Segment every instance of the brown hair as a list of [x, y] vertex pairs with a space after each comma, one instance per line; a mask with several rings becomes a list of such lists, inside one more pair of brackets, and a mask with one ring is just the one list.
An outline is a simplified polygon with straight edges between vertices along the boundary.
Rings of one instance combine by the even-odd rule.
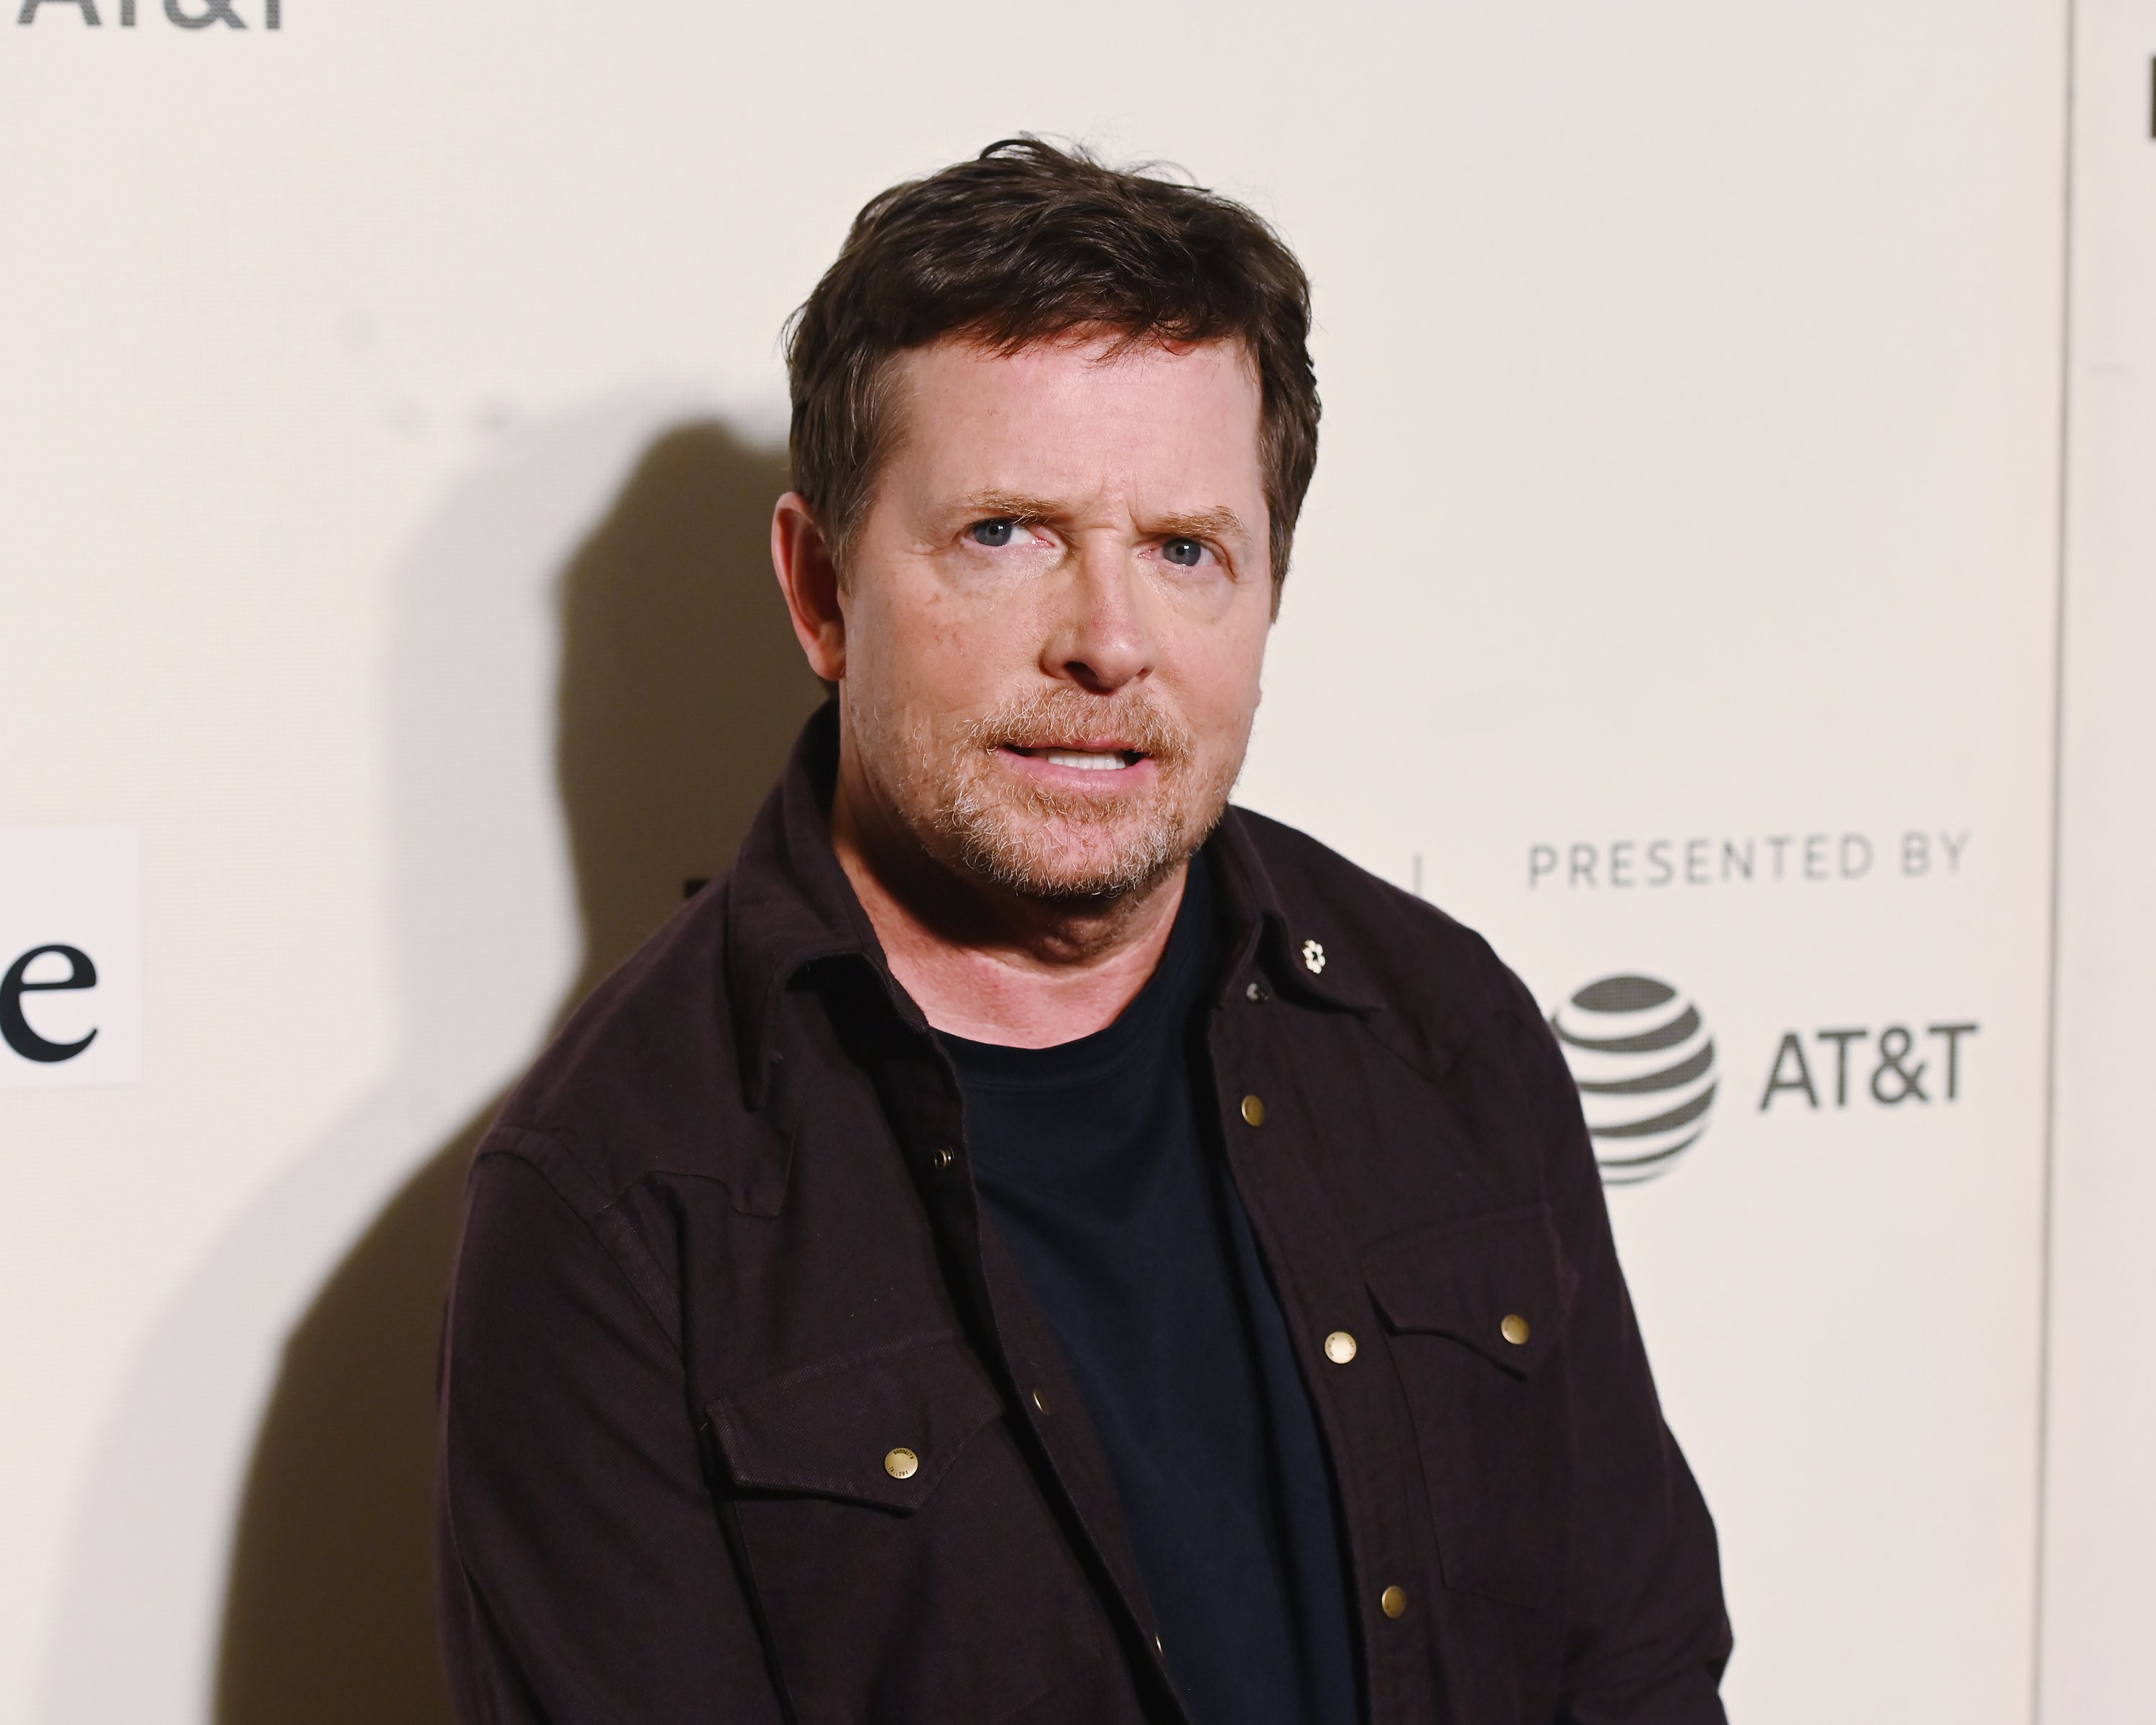
[[1089, 326], [1119, 331], [1130, 340], [1240, 341], [1254, 363], [1260, 388], [1260, 444], [1276, 600], [1286, 572], [1293, 529], [1315, 466], [1320, 405], [1306, 344], [1311, 320], [1309, 285], [1302, 269], [1270, 226], [1248, 208], [1204, 188], [1162, 177], [1151, 167], [1113, 169], [1088, 154], [1024, 136], [992, 144], [976, 158], [883, 192], [860, 211], [840, 253], [787, 328], [793, 485], [814, 508], [842, 565], [898, 426], [889, 364], [897, 354], [960, 334], [1006, 352]]

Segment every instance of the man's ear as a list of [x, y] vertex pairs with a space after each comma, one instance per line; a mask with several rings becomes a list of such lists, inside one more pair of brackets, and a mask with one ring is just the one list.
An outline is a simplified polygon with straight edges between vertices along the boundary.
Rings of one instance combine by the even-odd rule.
[[829, 546], [808, 501], [798, 492], [788, 491], [776, 502], [772, 526], [772, 554], [775, 572], [787, 602], [793, 629], [814, 673], [829, 684], [841, 681], [844, 675], [845, 639], [838, 572]]

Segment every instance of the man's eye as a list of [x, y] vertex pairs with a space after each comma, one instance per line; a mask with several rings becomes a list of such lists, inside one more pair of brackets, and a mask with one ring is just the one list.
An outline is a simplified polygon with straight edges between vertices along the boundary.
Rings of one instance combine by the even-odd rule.
[[1204, 547], [1199, 541], [1187, 537], [1172, 537], [1163, 542], [1162, 549], [1163, 557], [1171, 563], [1183, 567], [1194, 567], [1203, 559]]
[[1008, 519], [998, 519], [978, 522], [969, 530], [971, 536], [977, 543], [991, 548], [1005, 547], [1012, 543], [1019, 531], [1019, 522]]

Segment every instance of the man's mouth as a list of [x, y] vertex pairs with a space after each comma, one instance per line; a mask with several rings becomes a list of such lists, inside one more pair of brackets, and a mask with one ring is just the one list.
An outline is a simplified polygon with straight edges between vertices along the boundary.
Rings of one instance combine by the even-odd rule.
[[1133, 766], [1147, 757], [1141, 752], [1129, 749], [1055, 747], [1025, 747], [1005, 744], [1009, 752], [1059, 767], [1081, 771], [1114, 771]]

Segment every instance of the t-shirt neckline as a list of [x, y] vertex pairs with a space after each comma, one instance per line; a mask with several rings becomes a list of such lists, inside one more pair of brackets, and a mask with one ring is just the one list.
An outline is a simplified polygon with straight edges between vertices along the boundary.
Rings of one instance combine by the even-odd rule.
[[1116, 1019], [1101, 1029], [1070, 1041], [1038, 1049], [978, 1041], [942, 1031], [936, 1033], [967, 1087], [1029, 1091], [1075, 1089], [1109, 1079], [1142, 1053], [1157, 1054], [1163, 1044], [1179, 1041], [1180, 1025], [1199, 994], [1213, 937], [1210, 870], [1202, 850], [1190, 859], [1181, 904], [1166, 947], [1153, 974]]

